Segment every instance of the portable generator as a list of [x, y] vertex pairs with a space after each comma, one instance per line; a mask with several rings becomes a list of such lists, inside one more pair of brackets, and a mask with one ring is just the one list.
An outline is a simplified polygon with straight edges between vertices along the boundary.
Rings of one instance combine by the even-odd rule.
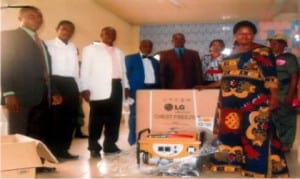
[[[179, 132], [173, 131], [165, 133], [150, 134], [150, 130], [149, 128], [142, 130], [138, 133], [137, 154], [137, 163], [140, 167], [140, 160], [141, 156], [144, 164], [149, 164], [150, 159], [163, 159], [172, 160], [181, 158], [186, 157], [197, 152], [201, 147], [201, 142], [204, 138], [204, 133], [197, 134], [196, 132]], [[148, 135], [143, 135], [146, 131]], [[142, 135], [145, 137], [141, 138]]]

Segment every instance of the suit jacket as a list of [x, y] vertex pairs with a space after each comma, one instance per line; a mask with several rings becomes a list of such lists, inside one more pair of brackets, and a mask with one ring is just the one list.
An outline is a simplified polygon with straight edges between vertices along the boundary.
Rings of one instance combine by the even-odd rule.
[[185, 49], [182, 59], [178, 57], [174, 48], [169, 50], [163, 51], [160, 54], [160, 69], [159, 71], [161, 88], [170, 89], [192, 89], [196, 85], [202, 84], [203, 79], [202, 75], [202, 71], [200, 58], [198, 52], [190, 49]]
[[[19, 28], [14, 30], [4, 31], [2, 32], [1, 49], [1, 83], [2, 93], [13, 91], [18, 98], [21, 106], [26, 107], [34, 106], [40, 103], [45, 94], [49, 85], [47, 85], [44, 75], [44, 65], [45, 61], [43, 54], [33, 39], [23, 30], [23, 29]], [[48, 68], [50, 77], [51, 72], [51, 63], [50, 56], [47, 50], [47, 51], [49, 68]], [[46, 49], [46, 45], [44, 44], [44, 45]]]
[[[127, 76], [129, 83], [130, 89], [130, 93], [133, 98], [137, 97], [136, 96], [136, 90], [141, 89], [146, 89], [144, 81], [145, 79], [144, 68], [141, 56], [140, 57], [140, 53], [135, 53], [137, 54], [132, 54], [125, 57], [126, 67]], [[155, 59], [152, 57], [149, 58], [152, 64], [153, 69], [155, 74], [155, 81], [154, 88], [158, 88], [159, 86], [159, 62]]]
[[[104, 46], [106, 44], [102, 43], [94, 44], [86, 46], [83, 50], [82, 57], [82, 63], [80, 72], [81, 72], [80, 78], [81, 84], [81, 91], [87, 90], [91, 91], [90, 92], [90, 100], [102, 100], [110, 98], [112, 90], [112, 82], [113, 76], [112, 65], [112, 59], [110, 55], [107, 51]], [[118, 64], [120, 65], [115, 68], [118, 68], [121, 73], [121, 77], [122, 83], [123, 88], [129, 88], [126, 72], [125, 61], [125, 57], [122, 51], [114, 46], [114, 48], [117, 56], [119, 60]]]

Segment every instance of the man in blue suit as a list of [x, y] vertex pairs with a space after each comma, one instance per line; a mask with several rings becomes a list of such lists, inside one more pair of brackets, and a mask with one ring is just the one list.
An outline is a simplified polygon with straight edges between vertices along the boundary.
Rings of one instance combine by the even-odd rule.
[[136, 144], [136, 101], [135, 103], [136, 97], [136, 91], [142, 89], [154, 89], [159, 87], [159, 76], [158, 78], [159, 70], [159, 61], [148, 55], [152, 52], [153, 43], [149, 40], [141, 40], [139, 48], [140, 52], [126, 56], [125, 60], [127, 72], [127, 77], [129, 82], [130, 90], [130, 97], [135, 101], [130, 105], [129, 126], [129, 132], [128, 141], [130, 145]]

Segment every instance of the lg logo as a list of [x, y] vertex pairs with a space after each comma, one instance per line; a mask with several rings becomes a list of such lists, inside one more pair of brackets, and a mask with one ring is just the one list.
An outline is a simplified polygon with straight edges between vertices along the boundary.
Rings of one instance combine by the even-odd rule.
[[175, 105], [168, 103], [166, 104], [165, 104], [164, 108], [166, 109], [164, 110], [170, 111], [174, 109], [175, 110], [184, 110], [185, 108], [185, 106], [181, 104], [182, 105]]

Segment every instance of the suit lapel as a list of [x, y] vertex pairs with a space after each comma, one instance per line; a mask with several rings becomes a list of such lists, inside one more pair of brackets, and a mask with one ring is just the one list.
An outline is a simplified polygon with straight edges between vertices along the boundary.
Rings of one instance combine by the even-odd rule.
[[[33, 51], [37, 51], [36, 52], [42, 56], [40, 58], [42, 58], [44, 59], [44, 57], [42, 57], [43, 54], [41, 52], [38, 46], [35, 42], [30, 36], [30, 35], [25, 32], [22, 28], [19, 28], [16, 30], [19, 35], [20, 37], [21, 35], [20, 39], [25, 39], [22, 41], [25, 41], [31, 45], [26, 47], [29, 47], [25, 50]], [[49, 75], [50, 75], [52, 71], [51, 64], [51, 57], [49, 53], [46, 45], [43, 40], [41, 40], [46, 52], [47, 57], [47, 61], [48, 65]], [[32, 48], [33, 46], [37, 48]]]
[[139, 55], [141, 54], [137, 54], [137, 60], [138, 64], [137, 62], [137, 68], [139, 68], [143, 69], [141, 74], [140, 75], [141, 79], [144, 80], [145, 80], [145, 73], [144, 75], [145, 71], [143, 63], [143, 60], [141, 56]]

